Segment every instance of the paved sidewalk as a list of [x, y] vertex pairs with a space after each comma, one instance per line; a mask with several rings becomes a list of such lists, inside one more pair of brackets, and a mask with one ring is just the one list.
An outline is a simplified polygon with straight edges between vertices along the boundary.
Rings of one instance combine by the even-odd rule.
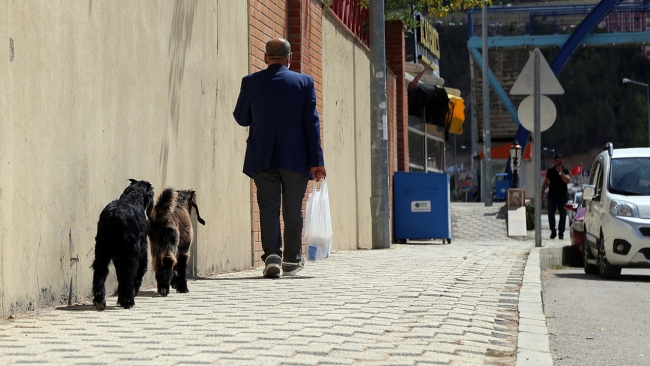
[[[89, 304], [45, 310], [0, 322], [0, 365], [32, 363], [61, 364], [179, 365], [183, 364], [300, 365], [352, 364], [357, 365], [514, 365], [517, 360], [518, 302], [527, 255], [534, 243], [506, 240], [480, 242], [455, 240], [450, 245], [440, 245], [440, 241], [396, 246], [389, 250], [371, 250], [333, 253], [329, 260], [308, 264], [299, 276], [270, 280], [261, 278], [261, 269], [220, 275], [190, 281], [188, 294], [171, 293], [167, 298], [158, 297], [152, 289], [146, 289], [136, 299], [136, 307], [126, 310], [112, 306], [99, 313]], [[107, 298], [108, 305], [115, 304], [116, 297]]]

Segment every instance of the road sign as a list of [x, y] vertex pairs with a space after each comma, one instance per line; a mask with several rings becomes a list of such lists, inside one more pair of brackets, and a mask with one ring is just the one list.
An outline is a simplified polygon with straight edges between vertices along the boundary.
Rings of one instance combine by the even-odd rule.
[[[547, 97], [541, 94], [540, 103], [540, 132], [548, 130], [553, 124], [557, 116], [557, 110], [553, 102]], [[518, 109], [518, 115], [521, 125], [528, 130], [532, 132], [534, 131], [534, 96], [531, 95], [525, 98], [521, 103]]]
[[[534, 83], [535, 65], [535, 53], [533, 52], [519, 76], [510, 91], [510, 95], [533, 95], [535, 87]], [[564, 94], [564, 90], [560, 84], [543, 55], [540, 59], [540, 93], [543, 95], [551, 95]]]

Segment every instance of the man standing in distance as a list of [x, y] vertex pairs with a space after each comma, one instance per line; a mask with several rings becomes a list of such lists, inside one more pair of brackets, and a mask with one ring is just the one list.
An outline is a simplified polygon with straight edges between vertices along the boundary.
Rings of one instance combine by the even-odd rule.
[[[304, 259], [301, 252], [303, 219], [302, 214], [302, 201], [310, 178], [318, 180], [326, 176], [320, 137], [320, 122], [316, 107], [313, 77], [288, 70], [292, 60], [289, 41], [282, 39], [271, 39], [266, 45], [264, 60], [268, 67], [264, 70], [245, 76], [242, 80], [240, 93], [233, 115], [239, 126], [250, 126], [243, 172], [254, 179], [257, 189], [257, 197], [260, 210], [261, 239], [264, 253], [261, 259], [265, 262], [264, 278], [277, 278], [282, 274], [288, 276], [294, 275], [304, 267]], [[284, 254], [282, 250], [282, 239], [280, 225], [280, 208], [281, 204], [284, 221]]]
[[[568, 170], [562, 166], [563, 160], [563, 156], [559, 154], [555, 156], [555, 162], [554, 166], [548, 169], [542, 187], [542, 201], [544, 201], [547, 187], [549, 188], [548, 193], [548, 219], [551, 232], [550, 239], [554, 239], [558, 233], [560, 241], [564, 238], [564, 234], [566, 219], [566, 210], [564, 207], [567, 201], [568, 188], [567, 186], [571, 177]], [[555, 215], [556, 207], [560, 215], [557, 233], [555, 223]]]

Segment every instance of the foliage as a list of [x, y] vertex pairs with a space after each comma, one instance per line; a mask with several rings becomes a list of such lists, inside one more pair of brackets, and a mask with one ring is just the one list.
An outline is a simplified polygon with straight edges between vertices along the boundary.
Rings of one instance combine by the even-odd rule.
[[[386, 20], [400, 20], [405, 23], [408, 29], [412, 29], [418, 25], [413, 18], [412, 11], [433, 15], [437, 17], [443, 17], [451, 13], [473, 7], [479, 7], [487, 1], [482, 0], [385, 0], [384, 6], [386, 15]], [[360, 0], [361, 7], [368, 8], [370, 0]], [[492, 0], [487, 0], [488, 5], [492, 4]]]
[[[606, 142], [613, 142], [615, 147], [637, 147], [648, 146], [648, 123], [646, 93], [645, 87], [632, 84], [623, 84], [621, 79], [626, 78], [645, 83], [650, 83], [650, 59], [642, 56], [640, 47], [617, 47], [608, 48], [581, 48], [576, 51], [558, 78], [565, 91], [564, 95], [549, 96], [557, 107], [557, 117], [553, 126], [542, 134], [543, 146], [547, 146], [567, 156], [585, 153], [596, 148], [602, 148]], [[441, 48], [440, 71], [446, 85], [460, 89], [466, 101], [466, 120], [463, 134], [458, 136], [457, 144], [467, 145], [471, 144], [470, 83], [469, 56], [467, 49], [467, 26], [438, 26]], [[542, 50], [546, 59], [550, 64], [559, 50]]]
[[[650, 82], [650, 60], [640, 55], [640, 47], [616, 48], [591, 48], [578, 50], [560, 75], [559, 80], [565, 91], [564, 96], [550, 96], [557, 108], [557, 119], [553, 126], [541, 135], [545, 146], [550, 146], [560, 150], [566, 155], [582, 153], [591, 149], [602, 147], [608, 142], [613, 142], [615, 147], [648, 147], [648, 120], [645, 88], [630, 84], [622, 84], [622, 78], [628, 78], [646, 83]], [[552, 60], [553, 55], [545, 53], [547, 60]]]

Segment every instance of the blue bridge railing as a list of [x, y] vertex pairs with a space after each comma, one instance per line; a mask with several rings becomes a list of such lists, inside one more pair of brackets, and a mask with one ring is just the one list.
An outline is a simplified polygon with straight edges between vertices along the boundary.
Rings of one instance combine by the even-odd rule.
[[[488, 36], [512, 36], [535, 35], [570, 34], [594, 8], [597, 4], [577, 4], [573, 5], [537, 6], [494, 6], [488, 8]], [[593, 32], [604, 33], [644, 32], [650, 29], [650, 0], [645, 0], [641, 2], [626, 2], [618, 4], [597, 27]], [[481, 8], [468, 9], [468, 19], [467, 24], [469, 37], [482, 37]]]

